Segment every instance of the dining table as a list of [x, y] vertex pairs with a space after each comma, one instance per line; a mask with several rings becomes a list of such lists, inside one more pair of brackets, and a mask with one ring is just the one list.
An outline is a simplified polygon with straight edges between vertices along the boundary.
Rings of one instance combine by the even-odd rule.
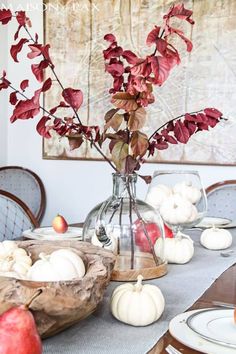
[[[195, 253], [193, 258], [189, 263], [182, 265], [168, 264], [168, 274], [161, 278], [146, 281], [145, 283], [150, 283], [158, 286], [162, 291], [166, 301], [164, 313], [158, 321], [151, 325], [144, 327], [133, 327], [118, 321], [112, 316], [109, 306], [112, 292], [121, 282], [110, 282], [104, 296], [103, 300], [92, 315], [66, 330], [54, 336], [43, 341], [44, 354], [94, 354], [117, 354], [142, 354], [147, 353], [152, 354], [167, 353], [166, 348], [170, 344], [181, 353], [201, 353], [207, 352], [193, 349], [183, 344], [172, 336], [168, 329], [171, 319], [180, 313], [191, 310], [215, 307], [214, 301], [236, 304], [236, 229], [230, 229], [233, 236], [233, 243], [229, 250], [214, 251], [204, 248], [200, 243], [201, 230], [186, 231], [195, 242]], [[224, 347], [220, 345], [223, 354], [224, 354]], [[232, 353], [236, 353], [236, 349], [232, 349]]]

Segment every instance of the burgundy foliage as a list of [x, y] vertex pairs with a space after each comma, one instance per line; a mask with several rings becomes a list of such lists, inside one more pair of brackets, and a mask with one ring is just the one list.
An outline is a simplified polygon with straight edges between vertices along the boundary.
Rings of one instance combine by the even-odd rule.
[[222, 118], [222, 113], [214, 108], [206, 108], [203, 112], [199, 112], [195, 114], [188, 114], [188, 113], [181, 117], [174, 119], [166, 125], [164, 126], [162, 130], [160, 129], [154, 134], [150, 140], [149, 147], [149, 155], [153, 155], [156, 149], [159, 150], [163, 150], [168, 148], [170, 144], [177, 144], [178, 142], [186, 144], [191, 136], [198, 131], [207, 130], [214, 127], [219, 123]]
[[27, 80], [23, 80], [20, 85], [21, 90], [24, 91], [29, 85], [29, 80], [25, 79]]
[[1, 25], [5, 25], [8, 24], [9, 20], [10, 22], [12, 18], [12, 14], [11, 10], [2, 9], [1, 11], [0, 9], [0, 22], [3, 24]]
[[[11, 47], [10, 54], [14, 61], [18, 63], [18, 55], [27, 44], [28, 51], [27, 57], [31, 63], [31, 70], [37, 81], [41, 84], [41, 88], [35, 91], [32, 97], [28, 98], [24, 92], [29, 86], [29, 81], [26, 77], [16, 88], [9, 82], [4, 71], [0, 80], [0, 91], [11, 87], [12, 91], [9, 96], [9, 101], [14, 107], [10, 121], [25, 120], [36, 117], [41, 110], [43, 113], [38, 122], [36, 128], [37, 132], [45, 138], [50, 138], [52, 130], [61, 136], [67, 136], [71, 150], [79, 148], [85, 140], [89, 141], [91, 146], [95, 146], [104, 158], [101, 148], [108, 138], [112, 163], [105, 157], [108, 162], [118, 171], [125, 174], [138, 171], [147, 154], [152, 155], [158, 150], [163, 150], [169, 148], [170, 144], [187, 143], [191, 136], [200, 131], [205, 131], [215, 127], [222, 117], [222, 113], [216, 109], [209, 108], [175, 118], [155, 130], [150, 138], [141, 130], [146, 126], [147, 118], [146, 107], [154, 102], [153, 86], [162, 86], [168, 78], [173, 68], [181, 62], [178, 50], [173, 45], [172, 37], [177, 36], [185, 43], [187, 52], [192, 51], [192, 43], [179, 28], [172, 27], [172, 19], [176, 18], [193, 26], [192, 11], [184, 8], [183, 4], [172, 5], [167, 14], [163, 16], [163, 26], [155, 26], [146, 37], [146, 45], [153, 51], [146, 56], [142, 57], [129, 50], [122, 48], [118, 43], [114, 34], [109, 33], [104, 36], [104, 40], [108, 42], [108, 46], [103, 52], [105, 63], [105, 71], [113, 78], [113, 84], [109, 91], [113, 107], [105, 114], [103, 131], [97, 126], [86, 126], [81, 122], [78, 111], [83, 103], [83, 94], [81, 90], [70, 87], [64, 88], [56, 73], [54, 64], [50, 56], [50, 45], [39, 43], [39, 37], [37, 32], [33, 37], [30, 32], [31, 22], [24, 11], [17, 11], [14, 17], [17, 23], [17, 30], [14, 36], [14, 43]], [[40, 99], [43, 94], [51, 89], [53, 80], [61, 87], [61, 97], [55, 107], [43, 108], [40, 103]], [[13, 19], [12, 11], [3, 9], [0, 13], [0, 23], [5, 26]], [[149, 184], [151, 176], [140, 176]], [[51, 76], [47, 74], [50, 70]]]

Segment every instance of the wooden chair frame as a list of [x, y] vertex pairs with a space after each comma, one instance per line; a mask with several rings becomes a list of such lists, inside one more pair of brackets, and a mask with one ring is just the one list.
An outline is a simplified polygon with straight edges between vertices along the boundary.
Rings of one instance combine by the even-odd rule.
[[22, 208], [29, 218], [31, 222], [34, 226], [35, 227], [39, 227], [39, 223], [38, 221], [33, 214], [26, 204], [20, 199], [14, 195], [6, 191], [2, 190], [0, 190], [0, 195], [6, 196], [8, 198], [16, 203]]
[[[44, 214], [46, 206], [46, 195], [44, 186], [41, 179], [40, 178], [37, 174], [30, 170], [29, 169], [18, 166], [3, 166], [5, 167], [0, 167], [0, 171], [8, 170], [13, 169], [17, 169], [21, 171], [25, 171], [33, 176], [38, 183], [40, 189], [41, 195], [41, 201], [39, 210], [37, 214], [36, 216], [35, 214], [35, 220], [36, 218], [39, 224]], [[18, 198], [17, 199], [22, 203], [26, 206], [26, 205], [23, 201]], [[27, 206], [28, 210], [30, 209]], [[32, 212], [31, 213], [32, 215]]]

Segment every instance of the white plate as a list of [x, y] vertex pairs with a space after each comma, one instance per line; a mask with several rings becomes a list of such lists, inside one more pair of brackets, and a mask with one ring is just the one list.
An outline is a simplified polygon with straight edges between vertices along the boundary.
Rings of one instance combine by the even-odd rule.
[[206, 309], [190, 316], [187, 320], [187, 325], [195, 332], [204, 338], [215, 343], [234, 348], [236, 349], [236, 325], [234, 322], [234, 313], [233, 309]]
[[41, 228], [37, 228], [33, 230], [30, 229], [23, 232], [23, 236], [30, 239], [41, 240], [48, 240], [52, 241], [65, 240], [82, 240], [82, 230], [84, 229], [77, 227], [68, 227], [68, 229], [66, 233], [56, 233], [52, 227], [43, 227]]
[[[187, 346], [191, 348], [199, 351], [203, 353], [220, 354], [236, 354], [236, 349], [220, 345], [204, 339], [200, 336], [190, 329], [186, 323], [187, 320], [192, 314], [202, 312], [202, 310], [192, 310], [194, 311], [189, 311], [178, 315], [170, 321], [169, 326], [169, 330], [172, 336], [180, 342]], [[235, 330], [236, 332], [236, 325]]]
[[[226, 218], [212, 217], [204, 217], [200, 223], [195, 226], [195, 227], [204, 228], [209, 228], [214, 226], [217, 227], [224, 227], [224, 228], [231, 224], [232, 222], [231, 220]], [[233, 227], [232, 225], [231, 227]]]

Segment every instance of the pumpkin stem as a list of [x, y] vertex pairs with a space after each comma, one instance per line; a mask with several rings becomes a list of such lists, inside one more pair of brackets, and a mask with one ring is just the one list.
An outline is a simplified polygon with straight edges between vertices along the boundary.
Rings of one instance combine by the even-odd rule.
[[137, 279], [137, 283], [133, 286], [135, 286], [135, 291], [141, 291], [142, 287], [142, 283], [143, 277], [140, 273], [140, 275], [138, 275]]

